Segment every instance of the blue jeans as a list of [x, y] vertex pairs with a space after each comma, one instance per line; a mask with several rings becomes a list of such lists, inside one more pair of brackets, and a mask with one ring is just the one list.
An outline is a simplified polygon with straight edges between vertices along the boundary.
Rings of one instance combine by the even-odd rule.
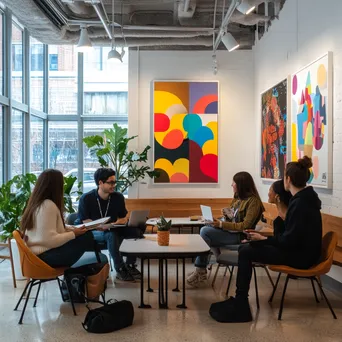
[[[240, 244], [241, 239], [240, 238], [240, 233], [230, 233], [230, 232], [208, 226], [206, 226], [201, 228], [200, 235], [208, 245], [211, 249], [217, 258], [220, 254], [220, 247], [228, 245], [235, 245]], [[208, 264], [208, 256], [198, 256], [195, 261], [195, 266], [201, 268], [206, 268]]]
[[[129, 227], [125, 227], [121, 228], [115, 228], [109, 231], [99, 231], [93, 230], [92, 232], [96, 241], [100, 243], [105, 243], [114, 262], [114, 267], [116, 271], [119, 271], [125, 264], [119, 250], [121, 244], [124, 239], [137, 238], [141, 237], [141, 231], [139, 228]], [[136, 257], [132, 257], [128, 256], [126, 260], [126, 264], [134, 264], [136, 261]]]

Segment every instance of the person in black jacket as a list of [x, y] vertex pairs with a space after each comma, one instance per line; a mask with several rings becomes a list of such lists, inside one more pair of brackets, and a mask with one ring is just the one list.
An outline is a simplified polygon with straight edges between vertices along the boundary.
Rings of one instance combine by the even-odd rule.
[[252, 317], [248, 300], [248, 295], [252, 273], [252, 262], [259, 262], [265, 264], [270, 264], [287, 265], [291, 267], [302, 269], [307, 269], [318, 263], [321, 254], [322, 236], [321, 202], [317, 194], [311, 186], [305, 187], [310, 175], [310, 169], [312, 166], [312, 160], [306, 156], [296, 162], [291, 162], [287, 164], [285, 172], [284, 185], [285, 189], [292, 194], [285, 220], [285, 228], [283, 234], [273, 236], [267, 238], [255, 232], [249, 234], [251, 243], [241, 246], [239, 250], [238, 267], [238, 271], [236, 285], [236, 297], [232, 297], [225, 301], [212, 304], [210, 310], [211, 317], [220, 322], [247, 322], [252, 320]]

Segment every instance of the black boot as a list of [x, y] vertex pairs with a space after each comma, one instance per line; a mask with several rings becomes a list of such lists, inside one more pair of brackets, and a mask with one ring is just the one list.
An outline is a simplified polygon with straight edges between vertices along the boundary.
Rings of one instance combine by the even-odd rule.
[[209, 311], [211, 317], [219, 322], [232, 323], [244, 322], [248, 322], [252, 321], [252, 316], [249, 304], [248, 299], [230, 297], [229, 299], [225, 301], [212, 304]]

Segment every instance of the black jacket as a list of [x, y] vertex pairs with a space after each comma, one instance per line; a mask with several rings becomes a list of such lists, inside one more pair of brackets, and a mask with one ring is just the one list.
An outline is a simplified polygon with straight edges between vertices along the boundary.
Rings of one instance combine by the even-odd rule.
[[273, 237], [269, 237], [267, 243], [275, 246], [282, 250], [287, 255], [290, 260], [290, 264], [295, 265], [299, 268], [308, 268], [318, 262], [321, 254], [322, 242], [322, 220], [320, 211], [321, 207], [321, 202], [316, 193], [311, 186], [300, 191], [291, 198], [285, 220], [285, 228], [284, 233]]

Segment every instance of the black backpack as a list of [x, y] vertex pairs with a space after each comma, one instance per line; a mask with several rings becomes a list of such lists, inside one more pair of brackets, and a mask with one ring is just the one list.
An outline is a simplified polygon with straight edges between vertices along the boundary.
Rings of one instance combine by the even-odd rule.
[[122, 329], [132, 325], [134, 317], [134, 311], [133, 306], [131, 302], [126, 300], [112, 302], [111, 300], [105, 303], [100, 303], [104, 305], [94, 309], [89, 309], [89, 310], [82, 325], [85, 330], [92, 333], [107, 333]]

